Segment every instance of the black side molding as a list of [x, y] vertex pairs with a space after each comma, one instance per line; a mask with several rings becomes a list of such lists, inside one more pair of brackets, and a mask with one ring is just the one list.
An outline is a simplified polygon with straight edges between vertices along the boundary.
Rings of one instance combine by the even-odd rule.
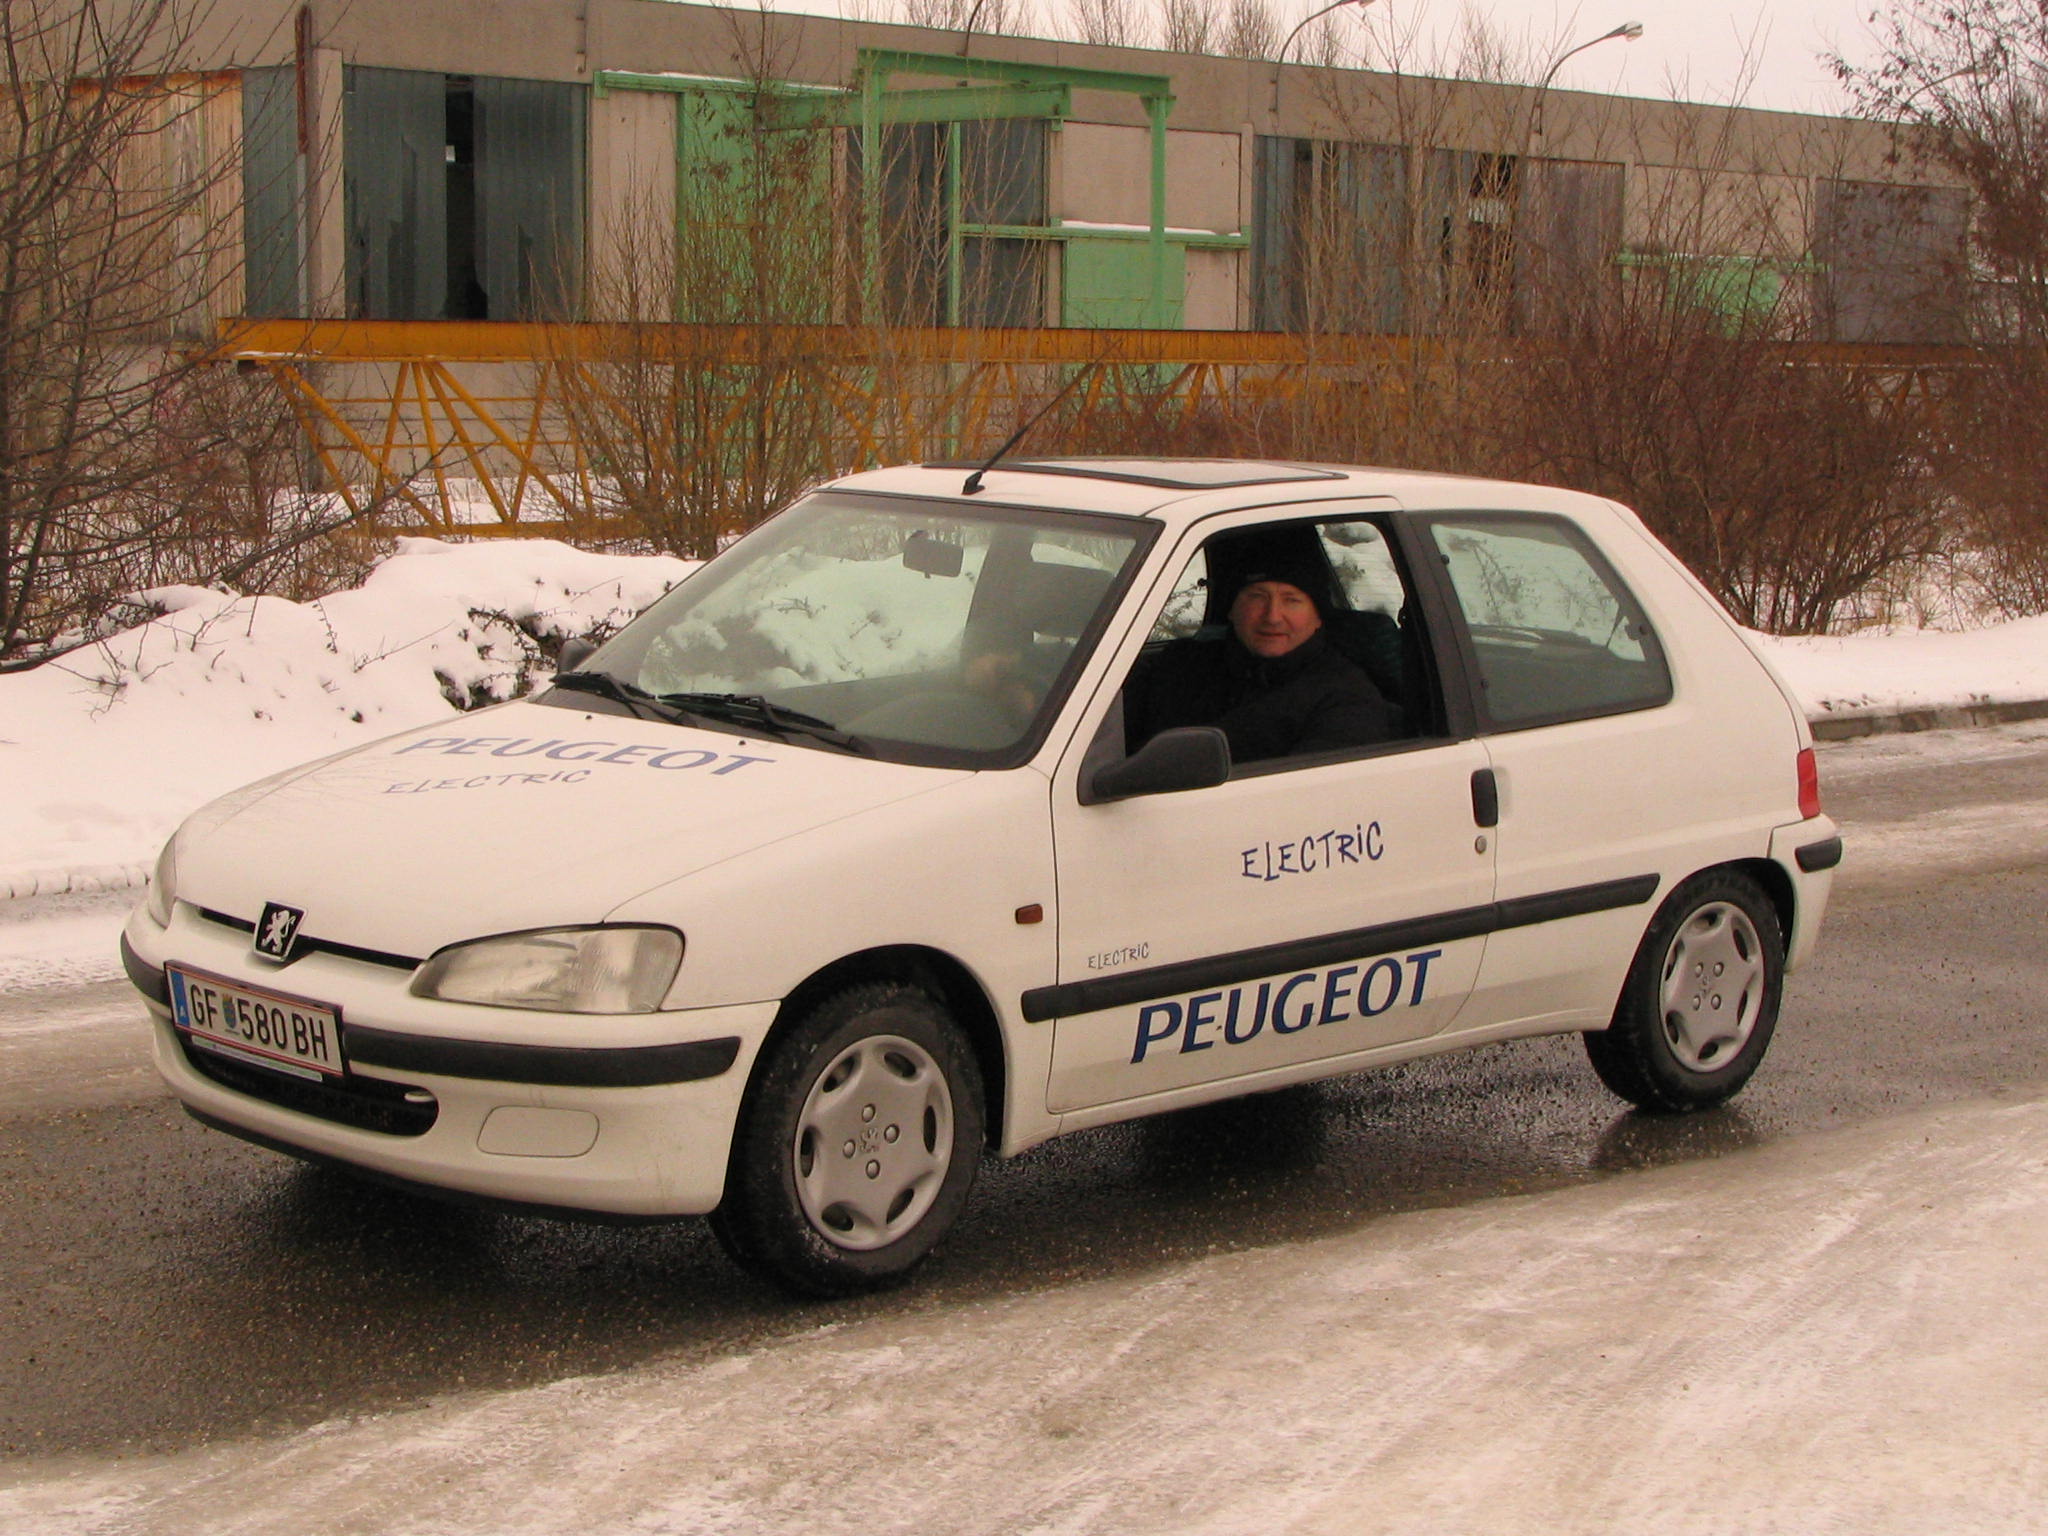
[[1646, 903], [1656, 894], [1661, 877], [1647, 874], [1182, 962], [1086, 981], [1030, 989], [1021, 996], [1021, 1010], [1027, 1023], [1079, 1015], [1180, 994], [1224, 987], [1289, 970], [1311, 970], [1347, 961]]
[[351, 1063], [403, 1072], [561, 1087], [652, 1087], [722, 1076], [736, 1061], [741, 1041], [734, 1037], [653, 1046], [618, 1048], [556, 1047], [421, 1036], [344, 1023], [344, 1050]]
[[1841, 863], [1844, 850], [1843, 840], [1839, 835], [1825, 840], [1799, 847], [1795, 852], [1795, 862], [1802, 871], [1810, 873], [1833, 869]]
[[148, 999], [166, 1008], [170, 1006], [169, 989], [164, 971], [148, 964], [135, 953], [124, 931], [120, 938], [119, 949], [123, 968], [132, 985]]

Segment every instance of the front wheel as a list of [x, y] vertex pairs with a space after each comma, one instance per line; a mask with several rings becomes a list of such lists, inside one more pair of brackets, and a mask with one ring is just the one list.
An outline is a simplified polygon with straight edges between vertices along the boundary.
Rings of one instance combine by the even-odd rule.
[[876, 1289], [900, 1280], [928, 1254], [963, 1207], [978, 1165], [984, 1122], [981, 1079], [972, 1050], [953, 1021], [929, 994], [905, 985], [884, 983], [852, 987], [821, 1002], [774, 1044], [741, 1114], [723, 1201], [712, 1219], [713, 1231], [738, 1262], [803, 1292], [830, 1296]]
[[1678, 886], [1653, 919], [1633, 960], [1609, 1029], [1584, 1035], [1588, 1057], [1605, 1086], [1641, 1108], [1675, 1113], [1718, 1105], [1741, 1089], [1759, 1065], [1774, 1031], [1784, 974], [1784, 944], [1777, 911], [1754, 881], [1732, 870], [1706, 872]]

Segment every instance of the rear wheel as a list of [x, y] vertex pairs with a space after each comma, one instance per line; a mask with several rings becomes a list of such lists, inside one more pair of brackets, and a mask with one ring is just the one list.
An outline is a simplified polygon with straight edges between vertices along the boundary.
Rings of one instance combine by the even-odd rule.
[[811, 1295], [839, 1295], [880, 1288], [903, 1278], [930, 1252], [963, 1206], [978, 1164], [984, 1125], [981, 1078], [970, 1045], [940, 1005], [925, 992], [899, 983], [856, 986], [825, 999], [774, 1044], [743, 1109], [722, 1204], [711, 1222], [722, 1243], [743, 1265]]
[[1775, 909], [1753, 879], [1722, 869], [1697, 876], [1675, 889], [1653, 920], [1632, 963], [1610, 1028], [1584, 1036], [1591, 1063], [1606, 1086], [1642, 1109], [1687, 1112], [1721, 1103], [1741, 1089], [1759, 1065], [1774, 1031], [1784, 972], [1783, 938]]

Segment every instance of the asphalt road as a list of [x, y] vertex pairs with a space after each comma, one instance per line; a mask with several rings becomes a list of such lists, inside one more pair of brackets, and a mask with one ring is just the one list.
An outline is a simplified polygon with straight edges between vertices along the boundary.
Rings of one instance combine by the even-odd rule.
[[1628, 1114], [1596, 1084], [1574, 1039], [1525, 1042], [1064, 1139], [986, 1171], [963, 1223], [916, 1287], [890, 1297], [805, 1307], [759, 1291], [727, 1263], [698, 1224], [632, 1229], [574, 1226], [455, 1208], [361, 1185], [200, 1129], [157, 1096], [122, 982], [0, 997], [0, 1232], [0, 1458], [171, 1449], [429, 1400], [456, 1389], [535, 1384], [654, 1360], [713, 1361], [841, 1319], [960, 1311], [986, 1299], [1088, 1279], [1141, 1280], [1168, 1261], [1353, 1230], [1393, 1212], [1472, 1205], [1494, 1196], [1577, 1184], [2048, 1082], [2040, 913], [2048, 896], [2048, 730], [1977, 732], [1963, 747], [1917, 738], [1842, 746], [1823, 753], [1830, 808], [1846, 825], [1851, 849], [1818, 959], [1791, 981], [1771, 1059], [1735, 1106], [1676, 1121]]

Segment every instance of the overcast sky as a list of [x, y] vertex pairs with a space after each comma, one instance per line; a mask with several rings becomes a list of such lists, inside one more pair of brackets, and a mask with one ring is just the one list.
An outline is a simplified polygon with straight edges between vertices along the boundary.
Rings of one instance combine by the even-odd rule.
[[[1467, 9], [1490, 18], [1492, 28], [1526, 58], [1547, 62], [1571, 46], [1631, 20], [1644, 25], [1640, 40], [1604, 42], [1567, 62], [1556, 79], [1566, 87], [1727, 102], [1742, 84], [1745, 58], [1754, 66], [1741, 98], [1743, 104], [1795, 111], [1844, 111], [1846, 101], [1818, 57], [1835, 47], [1855, 58], [1867, 54], [1867, 14], [1883, 0], [1684, 0], [1470, 0], [1374, 0], [1362, 19], [1340, 12], [1338, 20], [1355, 36], [1369, 21], [1379, 61], [1395, 32], [1405, 39], [1407, 67], [1427, 73], [1426, 60], [1455, 57]], [[842, 14], [842, 0], [769, 0], [779, 10]], [[1277, 8], [1292, 21], [1312, 12], [1321, 0], [1277, 0]], [[890, 0], [853, 0], [843, 6], [843, 14], [891, 12]], [[1066, 0], [1035, 0], [1041, 18]], [[1152, 11], [1157, 0], [1126, 0]]]
[[[1647, 96], [1675, 94], [1691, 100], [1726, 101], [1740, 89], [1743, 104], [1787, 110], [1832, 112], [1846, 109], [1846, 99], [1818, 56], [1837, 48], [1853, 60], [1869, 56], [1867, 17], [1875, 0], [1737, 0], [1725, 5], [1696, 0], [1479, 0], [1469, 9], [1491, 17], [1496, 32], [1526, 41], [1525, 57], [1544, 59], [1630, 20], [1644, 25], [1641, 39], [1604, 41], [1567, 62], [1557, 76], [1561, 85]], [[1466, 6], [1426, 0], [1377, 0], [1366, 14], [1385, 8], [1403, 30], [1420, 22], [1424, 29], [1455, 42]], [[1752, 77], [1744, 84], [1745, 60]]]

